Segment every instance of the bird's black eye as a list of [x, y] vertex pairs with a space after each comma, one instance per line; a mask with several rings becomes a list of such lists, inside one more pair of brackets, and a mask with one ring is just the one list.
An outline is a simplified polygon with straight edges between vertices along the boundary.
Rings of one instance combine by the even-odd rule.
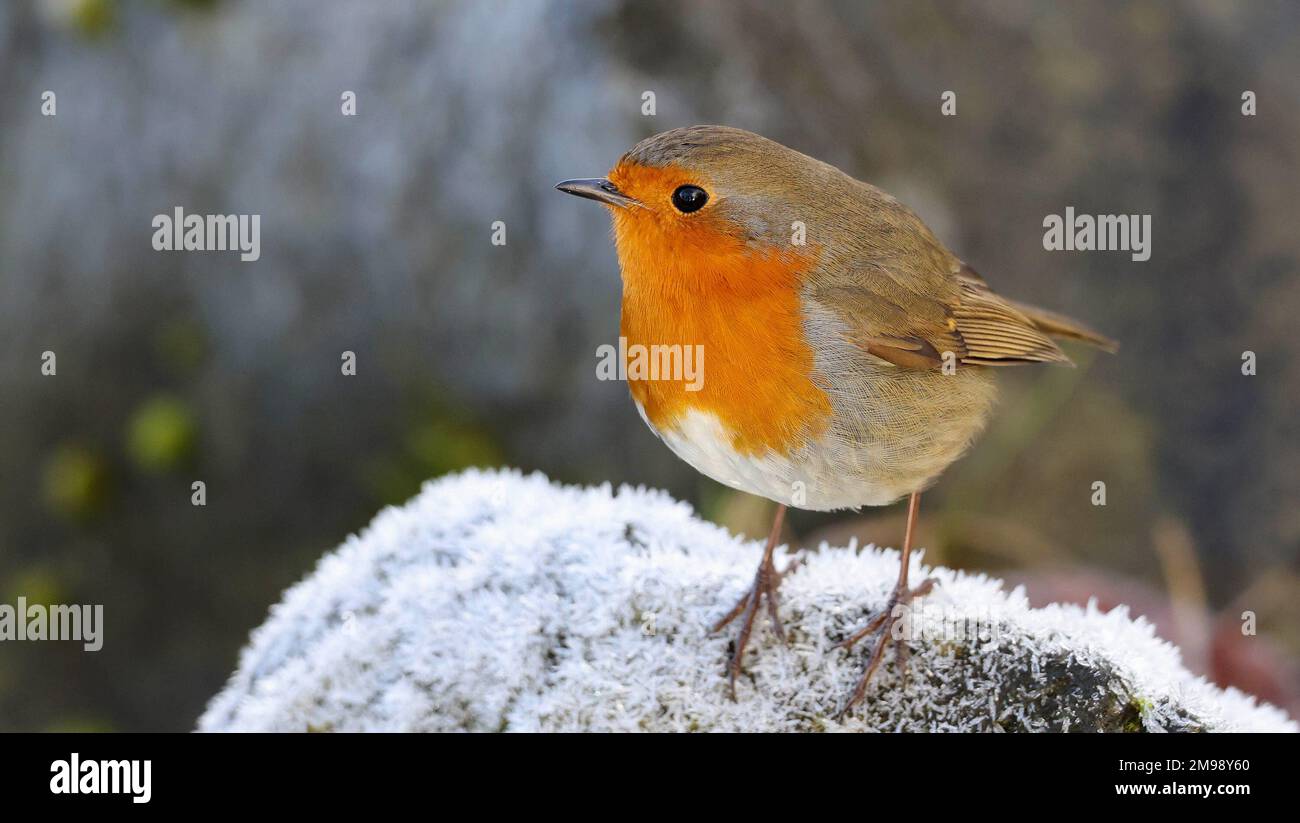
[[685, 214], [697, 211], [705, 205], [708, 199], [708, 194], [704, 189], [693, 185], [684, 185], [677, 188], [672, 195], [672, 202], [677, 209]]

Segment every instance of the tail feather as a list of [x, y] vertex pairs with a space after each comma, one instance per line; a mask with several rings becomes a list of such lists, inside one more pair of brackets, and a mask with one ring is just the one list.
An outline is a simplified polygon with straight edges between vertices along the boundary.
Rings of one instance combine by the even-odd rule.
[[1031, 320], [1037, 329], [1048, 335], [1080, 341], [1092, 345], [1109, 353], [1116, 353], [1120, 347], [1118, 342], [1094, 330], [1082, 323], [1059, 313], [1003, 298], [1008, 303]]

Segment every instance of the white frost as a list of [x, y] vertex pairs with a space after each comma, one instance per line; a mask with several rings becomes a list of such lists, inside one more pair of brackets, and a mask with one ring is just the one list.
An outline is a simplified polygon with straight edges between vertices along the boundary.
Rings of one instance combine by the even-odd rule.
[[755, 632], [735, 703], [726, 698], [724, 667], [732, 632], [710, 637], [706, 629], [749, 585], [761, 549], [695, 517], [690, 507], [654, 490], [560, 487], [538, 474], [473, 471], [432, 481], [408, 505], [383, 511], [365, 531], [322, 559], [314, 573], [288, 591], [241, 655], [239, 668], [199, 721], [199, 730], [513, 730], [945, 730], [1077, 730], [1118, 728], [1297, 731], [1283, 712], [1232, 689], [1224, 691], [1186, 672], [1174, 647], [1155, 637], [1151, 626], [1124, 613], [1064, 606], [1030, 609], [1021, 591], [1005, 593], [997, 580], [915, 565], [913, 582], [928, 573], [940, 581], [911, 622], [931, 631], [954, 619], [981, 618], [1001, 631], [995, 641], [943, 639], [928, 631], [915, 641], [905, 684], [890, 653], [862, 706], [841, 723], [833, 719], [860, 672], [867, 648], [840, 652], [832, 645], [882, 606], [897, 572], [897, 552], [821, 546], [783, 584], [780, 595], [790, 643], [781, 646], [765, 623]]

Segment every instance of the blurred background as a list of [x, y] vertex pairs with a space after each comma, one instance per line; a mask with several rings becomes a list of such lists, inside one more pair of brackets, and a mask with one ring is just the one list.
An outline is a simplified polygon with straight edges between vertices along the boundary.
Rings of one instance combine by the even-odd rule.
[[[653, 484], [693, 502], [705, 516], [757, 538], [766, 534], [772, 504], [725, 490], [678, 461], [642, 424], [622, 384], [595, 379], [596, 347], [617, 341], [620, 286], [605, 214], [551, 189], [562, 178], [601, 175], [641, 137], [699, 121], [746, 127], [829, 162], [900, 197], [1002, 293], [1077, 315], [1124, 342], [1115, 358], [1072, 348], [1081, 368], [1005, 370], [1000, 410], [980, 444], [923, 500], [920, 538], [928, 561], [992, 573], [1026, 585], [1033, 601], [1127, 603], [1182, 647], [1191, 668], [1291, 708], [1300, 709], [1300, 383], [1297, 194], [1300, 189], [1300, 5], [1293, 2], [819, 2], [594, 1], [394, 2], [49, 0], [0, 4], [0, 603], [104, 603], [104, 649], [88, 654], [76, 643], [0, 642], [0, 730], [187, 730], [234, 666], [238, 650], [284, 589], [384, 505], [405, 501], [425, 479], [468, 466], [514, 465], [568, 482]], [[154, 252], [151, 219], [178, 206], [192, 213], [261, 213], [261, 260], [241, 264], [236, 254]], [[1142, 264], [1122, 252], [1046, 252], [1041, 220], [1070, 206], [1082, 213], [1151, 213], [1154, 253]], [[795, 543], [901, 541], [902, 506], [853, 513], [793, 515], [787, 536]], [[957, 92], [957, 117], [941, 116], [940, 94]], [[190, 505], [192, 481], [207, 483], [207, 507]], [[357, 353], [357, 376], [340, 375], [341, 352]], [[57, 93], [57, 116], [40, 115], [42, 91]], [[40, 374], [43, 351], [57, 352], [57, 377]], [[340, 115], [342, 92], [356, 92], [357, 117]], [[1259, 636], [1242, 636], [1242, 612], [1256, 613]], [[507, 223], [507, 246], [490, 244], [494, 220]], [[1258, 115], [1242, 116], [1243, 91], [1256, 92]], [[1092, 505], [1093, 481], [1107, 483], [1107, 506]], [[1257, 377], [1240, 371], [1245, 350], [1258, 356]], [[656, 115], [641, 114], [643, 91], [656, 93]]]

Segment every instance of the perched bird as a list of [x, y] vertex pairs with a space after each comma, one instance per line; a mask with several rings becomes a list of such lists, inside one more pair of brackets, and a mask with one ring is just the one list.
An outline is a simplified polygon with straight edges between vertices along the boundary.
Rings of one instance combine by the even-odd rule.
[[1071, 362], [1051, 337], [1073, 338], [1114, 352], [1116, 343], [1065, 316], [1000, 297], [977, 273], [946, 249], [914, 213], [889, 195], [824, 163], [748, 131], [720, 126], [694, 126], [655, 134], [625, 154], [606, 178], [564, 180], [556, 188], [609, 206], [623, 281], [621, 332], [628, 346], [701, 346], [704, 368], [699, 384], [629, 375], [629, 388], [643, 419], [678, 456], [715, 481], [777, 502], [773, 526], [751, 590], [714, 627], [715, 632], [740, 617], [740, 629], [728, 667], [731, 694], [756, 617], [764, 602], [778, 636], [785, 638], [777, 612], [779, 575], [772, 561], [786, 507], [823, 510], [885, 505], [910, 495], [899, 578], [887, 608], [844, 644], [848, 646], [872, 633], [876, 640], [858, 685], [843, 706], [845, 712], [861, 699], [892, 635], [894, 606], [929, 592], [932, 582], [908, 585], [909, 558], [920, 493], [963, 453], [985, 424], [996, 394], [992, 366]]

